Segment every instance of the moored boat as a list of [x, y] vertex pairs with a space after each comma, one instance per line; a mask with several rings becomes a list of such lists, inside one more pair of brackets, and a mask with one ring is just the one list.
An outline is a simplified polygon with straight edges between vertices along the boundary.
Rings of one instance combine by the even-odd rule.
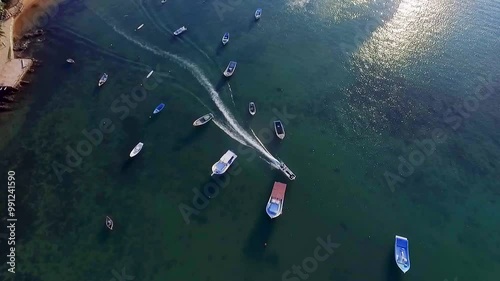
[[106, 227], [111, 230], [113, 230], [113, 228], [114, 224], [112, 219], [108, 216], [106, 216], [105, 223]]
[[254, 102], [250, 102], [249, 105], [249, 112], [252, 116], [256, 114], [256, 107]]
[[145, 24], [143, 24], [139, 25], [136, 29], [136, 31], [141, 29], [144, 25]]
[[183, 26], [181, 27], [175, 31], [174, 32], [173, 34], [176, 36], [179, 35], [184, 32], [188, 30], [187, 29], [185, 26]]
[[230, 150], [228, 150], [220, 159], [219, 161], [215, 163], [212, 167], [212, 172], [211, 176], [215, 175], [213, 174], [217, 174], [219, 175], [225, 173], [227, 170], [237, 157], [235, 153]]
[[146, 77], [147, 78], [151, 77], [151, 76], [154, 72], [154, 70], [151, 70]]
[[213, 115], [212, 113], [209, 113], [197, 119], [193, 122], [193, 126], [200, 126], [205, 124], [211, 120], [212, 120], [214, 116]]
[[233, 61], [230, 61], [227, 67], [224, 72], [223, 71], [224, 76], [228, 77], [232, 76], [234, 72], [237, 65], [237, 62]]
[[75, 62], [73, 59], [69, 58], [66, 60], [67, 63], [74, 64]]
[[278, 138], [283, 139], [284, 139], [285, 135], [285, 131], [282, 122], [279, 120], [275, 120], [277, 121], [274, 121], [275, 132]]
[[295, 180], [296, 176], [285, 164], [283, 161], [280, 161], [279, 164], [279, 169], [291, 180]]
[[259, 8], [255, 11], [255, 18], [256, 20], [260, 19], [260, 18], [262, 14], [262, 10], [263, 9]]
[[101, 77], [98, 83], [98, 85], [99, 87], [103, 85], [107, 80], [108, 78], [108, 76], [105, 72]]
[[162, 0], [161, 3], [162, 4], [166, 3], [168, 1], [166, 0]]
[[225, 45], [228, 43], [230, 36], [228, 32], [227, 32], [223, 35], [222, 40], [222, 44]]
[[270, 197], [266, 206], [266, 212], [269, 216], [272, 220], [273, 219], [281, 215], [283, 210], [286, 188], [286, 184], [278, 182], [274, 182], [273, 188]]
[[130, 156], [131, 158], [137, 155], [142, 149], [144, 144], [141, 142], [139, 142], [133, 149], [130, 153]]
[[410, 268], [409, 244], [407, 237], [404, 237], [396, 235], [395, 238], [395, 259], [398, 266], [405, 274]]

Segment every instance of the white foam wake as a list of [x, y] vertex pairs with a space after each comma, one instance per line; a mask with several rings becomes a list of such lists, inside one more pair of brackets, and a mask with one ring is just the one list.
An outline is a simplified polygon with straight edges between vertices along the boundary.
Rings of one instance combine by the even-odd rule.
[[210, 94], [211, 98], [224, 116], [235, 133], [239, 134], [240, 140], [231, 135], [236, 141], [245, 140], [246, 144], [256, 149], [263, 155], [273, 162], [279, 161], [267, 151], [260, 146], [258, 142], [249, 135], [238, 123], [230, 111], [226, 107], [223, 102], [218, 93], [200, 68], [193, 63], [177, 55], [162, 50], [155, 46], [151, 46], [143, 43], [133, 38], [114, 26], [112, 27], [115, 31], [131, 42], [155, 54], [171, 60], [188, 70]]

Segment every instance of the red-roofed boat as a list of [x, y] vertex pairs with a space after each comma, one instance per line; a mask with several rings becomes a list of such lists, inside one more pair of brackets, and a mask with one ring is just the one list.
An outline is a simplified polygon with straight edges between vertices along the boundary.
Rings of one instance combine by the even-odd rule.
[[286, 189], [286, 184], [278, 182], [275, 182], [273, 188], [272, 192], [266, 207], [266, 212], [269, 216], [272, 219], [277, 217], [281, 215], [284, 204], [284, 201]]

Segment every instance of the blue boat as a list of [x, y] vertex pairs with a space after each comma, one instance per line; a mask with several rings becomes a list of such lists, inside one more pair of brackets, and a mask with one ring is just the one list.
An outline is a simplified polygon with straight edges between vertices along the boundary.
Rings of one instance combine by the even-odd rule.
[[256, 20], [260, 19], [260, 18], [262, 14], [262, 10], [263, 9], [259, 8], [255, 11], [255, 18]]
[[228, 43], [229, 39], [230, 36], [228, 32], [226, 32], [223, 37], [222, 40], [222, 44], [225, 45]]
[[154, 109], [153, 114], [157, 114], [158, 113], [164, 109], [165, 105], [164, 103], [161, 103]]
[[395, 259], [398, 266], [405, 274], [410, 268], [409, 244], [408, 239], [404, 237], [396, 235], [395, 238]]
[[229, 77], [232, 76], [237, 65], [237, 62], [233, 61], [230, 61], [226, 69], [223, 74], [224, 74], [225, 77]]

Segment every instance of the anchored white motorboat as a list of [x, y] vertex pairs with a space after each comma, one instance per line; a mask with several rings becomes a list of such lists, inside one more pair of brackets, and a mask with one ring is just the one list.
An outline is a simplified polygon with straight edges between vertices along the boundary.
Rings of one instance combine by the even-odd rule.
[[71, 64], [74, 64], [75, 62], [73, 59], [69, 58], [65, 61]]
[[220, 159], [219, 161], [215, 163], [212, 167], [212, 172], [211, 176], [215, 175], [213, 174], [217, 174], [219, 175], [225, 173], [227, 170], [237, 157], [235, 153], [230, 150], [228, 150]]
[[275, 182], [273, 186], [272, 192], [266, 206], [266, 212], [271, 219], [273, 219], [281, 215], [283, 210], [286, 188], [286, 184], [278, 182]]
[[262, 14], [262, 9], [260, 8], [256, 10], [255, 13], [255, 18], [256, 20], [260, 19], [260, 18]]
[[225, 45], [229, 42], [229, 40], [230, 36], [228, 32], [226, 32], [222, 38], [222, 44]]
[[108, 77], [108, 76], [105, 72], [101, 77], [98, 83], [99, 88], [100, 87], [107, 81]]
[[135, 31], [137, 31], [141, 29], [144, 25], [145, 24], [142, 24], [138, 26]]
[[225, 77], [229, 77], [233, 75], [234, 72], [237, 65], [237, 62], [233, 61], [230, 61], [227, 67], [223, 73]]
[[398, 266], [404, 274], [405, 273], [410, 269], [409, 243], [407, 238], [405, 237], [400, 236], [396, 235], [395, 238], [395, 259]]
[[205, 124], [211, 120], [212, 120], [214, 116], [213, 115], [212, 113], [209, 113], [197, 119], [193, 122], [193, 126], [200, 126]]
[[144, 144], [141, 142], [139, 142], [133, 149], [130, 153], [130, 156], [131, 158], [137, 155], [142, 149]]
[[176, 36], [179, 35], [184, 32], [188, 30], [187, 29], [185, 26], [183, 26], [181, 27], [175, 31], [174, 32], [173, 34]]
[[283, 139], [284, 139], [285, 135], [285, 131], [282, 122], [279, 120], [275, 120], [277, 121], [274, 121], [275, 132], [278, 138]]
[[146, 77], [147, 78], [151, 77], [151, 76], [154, 72], [154, 70], [151, 70]]
[[106, 218], [105, 223], [107, 228], [111, 230], [113, 230], [113, 228], [114, 224], [112, 219], [108, 216], [106, 216]]

